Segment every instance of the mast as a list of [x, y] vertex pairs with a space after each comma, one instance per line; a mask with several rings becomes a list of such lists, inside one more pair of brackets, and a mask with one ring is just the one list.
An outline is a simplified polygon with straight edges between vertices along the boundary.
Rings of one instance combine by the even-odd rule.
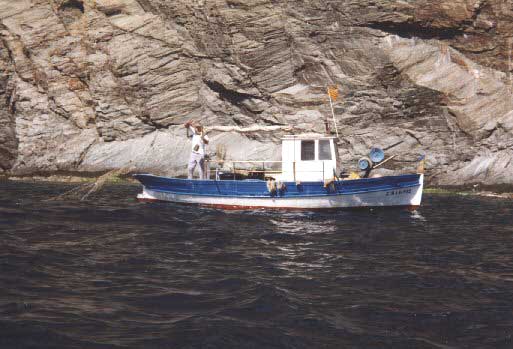
[[332, 86], [334, 87], [327, 87], [327, 93], [329, 98], [331, 111], [334, 125], [337, 137], [338, 140], [339, 138], [338, 127], [336, 122], [333, 105], [333, 101], [331, 100], [336, 100], [336, 99], [338, 96], [338, 90], [336, 86]]

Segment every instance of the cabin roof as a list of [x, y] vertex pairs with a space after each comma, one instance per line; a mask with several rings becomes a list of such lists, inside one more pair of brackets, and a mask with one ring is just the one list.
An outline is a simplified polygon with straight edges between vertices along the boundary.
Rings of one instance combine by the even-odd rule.
[[316, 133], [305, 133], [303, 134], [289, 135], [285, 135], [280, 139], [285, 140], [310, 140], [329, 139], [334, 139], [337, 137], [333, 136]]

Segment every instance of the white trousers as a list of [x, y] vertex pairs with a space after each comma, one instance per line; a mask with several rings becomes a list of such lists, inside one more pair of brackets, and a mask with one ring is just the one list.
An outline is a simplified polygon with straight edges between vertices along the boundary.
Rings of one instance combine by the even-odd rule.
[[199, 179], [205, 179], [205, 175], [204, 170], [205, 159], [204, 155], [196, 153], [192, 152], [190, 158], [188, 165], [188, 179], [193, 179], [193, 174], [197, 164], [198, 166], [199, 164]]

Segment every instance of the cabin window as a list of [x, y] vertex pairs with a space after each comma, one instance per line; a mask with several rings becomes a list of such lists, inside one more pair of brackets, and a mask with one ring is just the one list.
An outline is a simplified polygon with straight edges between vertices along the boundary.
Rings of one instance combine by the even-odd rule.
[[315, 160], [315, 141], [311, 140], [304, 140], [302, 141], [301, 142], [301, 160], [304, 161]]
[[319, 140], [319, 154], [318, 159], [321, 160], [332, 160], [331, 152], [330, 141], [328, 140]]

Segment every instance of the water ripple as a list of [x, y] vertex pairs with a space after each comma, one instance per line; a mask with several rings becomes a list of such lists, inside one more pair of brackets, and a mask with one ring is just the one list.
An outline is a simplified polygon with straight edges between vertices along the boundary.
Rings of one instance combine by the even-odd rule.
[[168, 204], [139, 204], [133, 199], [139, 188], [135, 186], [111, 186], [88, 202], [43, 201], [68, 189], [67, 185], [0, 182], [3, 195], [0, 199], [0, 285], [0, 348], [310, 348], [315, 347], [338, 348], [449, 348], [472, 347], [487, 348], [512, 347], [513, 312], [513, 201], [486, 198], [428, 195], [422, 208], [413, 212], [397, 210], [372, 210], [328, 212], [229, 212]]

